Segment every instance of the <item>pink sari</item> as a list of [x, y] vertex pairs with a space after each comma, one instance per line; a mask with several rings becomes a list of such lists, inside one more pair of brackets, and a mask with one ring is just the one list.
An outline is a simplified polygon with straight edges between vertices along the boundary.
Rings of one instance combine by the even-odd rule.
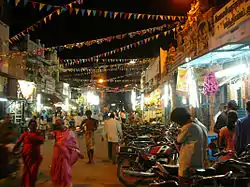
[[80, 153], [78, 144], [77, 143], [76, 138], [73, 132], [71, 131], [62, 131], [64, 132], [58, 131], [54, 131], [54, 135], [56, 140], [54, 147], [51, 170], [51, 175], [53, 186], [58, 187], [71, 187], [72, 185], [71, 179], [72, 177], [71, 173], [72, 167], [80, 157]]

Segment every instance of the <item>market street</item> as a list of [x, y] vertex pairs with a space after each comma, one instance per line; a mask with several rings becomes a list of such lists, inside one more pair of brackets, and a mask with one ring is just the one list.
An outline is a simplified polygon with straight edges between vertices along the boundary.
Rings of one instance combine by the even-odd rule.
[[[116, 166], [111, 164], [107, 160], [107, 151], [106, 142], [101, 142], [101, 130], [99, 129], [96, 134], [96, 146], [95, 159], [96, 163], [94, 165], [90, 165], [86, 164], [87, 161], [85, 148], [84, 139], [80, 140], [80, 146], [81, 150], [84, 154], [85, 158], [84, 160], [80, 160], [74, 165], [73, 170], [73, 182], [74, 186], [79, 187], [87, 186], [100, 187], [112, 187], [112, 186], [116, 187], [123, 186], [119, 182], [116, 176]], [[41, 172], [49, 176], [49, 166], [51, 162], [53, 147], [51, 140], [47, 140], [42, 148], [44, 159], [40, 168]], [[40, 179], [36, 187], [50, 187], [51, 182], [43, 182], [47, 179]]]

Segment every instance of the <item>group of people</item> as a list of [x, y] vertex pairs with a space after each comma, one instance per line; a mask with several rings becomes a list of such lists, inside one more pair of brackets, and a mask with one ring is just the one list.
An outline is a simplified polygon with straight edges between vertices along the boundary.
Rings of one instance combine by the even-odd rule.
[[[177, 138], [177, 143], [181, 144], [179, 163], [180, 163], [179, 170], [179, 174], [181, 181], [183, 181], [190, 176], [191, 169], [200, 169], [205, 167], [207, 159], [208, 135], [208, 130], [198, 119], [193, 117], [189, 111], [185, 108], [177, 108], [172, 111], [171, 116], [171, 121], [175, 122], [181, 126], [181, 128]], [[225, 109], [218, 116], [215, 123], [214, 130], [218, 135], [218, 144], [219, 148], [232, 151], [231, 154], [226, 155], [221, 157], [220, 160], [227, 160], [236, 156], [243, 152], [247, 145], [250, 144], [250, 100], [246, 104], [246, 110], [248, 114], [247, 116], [241, 119], [238, 119], [238, 112], [237, 114], [238, 106], [234, 100], [228, 102], [227, 106], [223, 108]]]

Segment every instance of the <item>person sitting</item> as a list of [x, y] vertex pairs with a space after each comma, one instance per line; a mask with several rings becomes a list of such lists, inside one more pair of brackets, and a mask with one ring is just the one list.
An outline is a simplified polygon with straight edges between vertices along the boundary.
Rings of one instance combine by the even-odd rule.
[[[227, 160], [231, 158], [234, 158], [235, 144], [235, 138], [236, 134], [235, 129], [236, 123], [238, 119], [238, 115], [236, 111], [231, 110], [227, 112], [227, 117], [228, 119], [227, 126], [222, 128], [220, 131], [219, 140], [219, 147], [224, 147], [224, 150], [227, 151], [232, 151], [232, 153], [230, 153], [224, 156], [220, 157], [220, 160]], [[225, 144], [225, 148], [224, 146]]]

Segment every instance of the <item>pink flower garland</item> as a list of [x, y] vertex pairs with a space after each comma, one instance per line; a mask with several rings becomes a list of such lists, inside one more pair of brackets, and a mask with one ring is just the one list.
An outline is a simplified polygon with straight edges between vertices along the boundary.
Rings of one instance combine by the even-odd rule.
[[217, 81], [214, 73], [212, 72], [209, 73], [205, 76], [203, 90], [204, 88], [204, 95], [206, 95], [206, 96], [211, 94], [214, 95], [216, 94], [219, 88], [219, 85]]

